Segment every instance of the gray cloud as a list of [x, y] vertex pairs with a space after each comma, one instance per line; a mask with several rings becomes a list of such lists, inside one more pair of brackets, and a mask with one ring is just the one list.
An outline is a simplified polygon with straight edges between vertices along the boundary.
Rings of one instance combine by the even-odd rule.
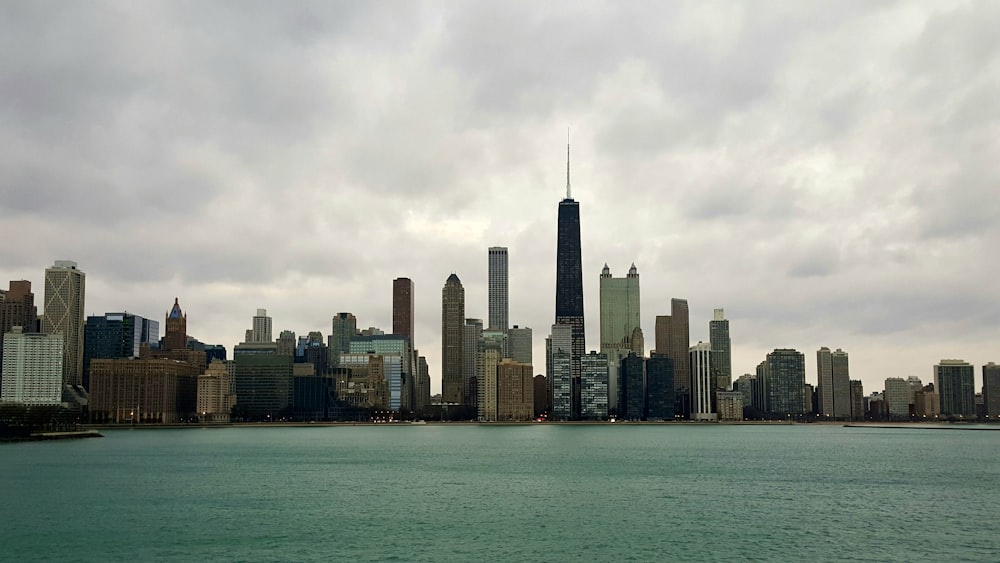
[[417, 340], [438, 386], [441, 286], [452, 271], [466, 284], [468, 317], [486, 317], [486, 247], [500, 244], [511, 248], [511, 321], [534, 328], [536, 371], [543, 371], [543, 342], [553, 319], [556, 206], [565, 186], [565, 130], [572, 127], [574, 195], [581, 203], [588, 341], [598, 342], [598, 275], [605, 261], [620, 276], [634, 260], [642, 277], [643, 328], [651, 345], [654, 315], [667, 313], [671, 296], [689, 298], [693, 340], [705, 339], [712, 307], [725, 307], [733, 323], [736, 372], [750, 371], [773, 347], [843, 347], [852, 353], [852, 368], [871, 391], [888, 375], [928, 375], [933, 360], [957, 355], [979, 364], [994, 359], [999, 314], [989, 281], [1000, 275], [993, 253], [999, 244], [996, 154], [1000, 50], [994, 37], [1000, 10], [991, 3], [836, 3], [557, 5], [530, 3], [105, 3], [83, 6], [8, 2], [0, 7], [0, 232], [5, 244], [0, 275], [33, 280], [41, 302], [43, 269], [57, 259], [75, 259], [88, 274], [88, 315], [124, 308], [156, 318], [179, 296], [196, 337], [230, 346], [239, 341], [256, 308], [267, 307], [280, 329], [328, 331], [332, 314], [352, 310], [363, 326], [391, 327], [391, 279], [407, 275], [417, 283]]

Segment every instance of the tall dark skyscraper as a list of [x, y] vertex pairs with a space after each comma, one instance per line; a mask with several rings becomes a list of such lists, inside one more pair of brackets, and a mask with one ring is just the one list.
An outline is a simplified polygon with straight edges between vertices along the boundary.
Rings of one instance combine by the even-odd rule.
[[[555, 324], [572, 326], [571, 358], [571, 376], [574, 382], [578, 382], [581, 374], [580, 359], [585, 352], [584, 306], [582, 283], [582, 269], [579, 204], [571, 197], [570, 178], [569, 145], [567, 143], [567, 175], [566, 198], [559, 203], [558, 218]], [[574, 405], [579, 406], [579, 399], [574, 392]]]
[[463, 404], [464, 394], [464, 362], [463, 325], [465, 321], [464, 288], [458, 276], [453, 273], [447, 279], [442, 291], [442, 368], [441, 372], [442, 392], [442, 401], [446, 403], [454, 403]]
[[412, 346], [414, 335], [414, 283], [408, 278], [397, 278], [393, 280], [393, 334], [405, 336], [409, 338]]

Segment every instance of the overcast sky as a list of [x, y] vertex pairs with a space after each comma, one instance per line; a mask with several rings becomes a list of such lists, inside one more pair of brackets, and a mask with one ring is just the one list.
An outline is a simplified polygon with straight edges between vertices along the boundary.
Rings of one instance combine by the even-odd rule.
[[161, 320], [178, 296], [191, 336], [231, 348], [242, 339], [257, 308], [267, 308], [276, 329], [328, 334], [335, 312], [353, 311], [360, 325], [391, 329], [391, 280], [409, 276], [416, 285], [416, 346], [429, 360], [434, 393], [440, 390], [441, 287], [453, 271], [466, 287], [466, 317], [486, 318], [487, 247], [510, 247], [510, 323], [533, 328], [535, 372], [544, 373], [544, 339], [553, 323], [557, 204], [565, 193], [566, 129], [572, 128], [573, 196], [580, 202], [588, 350], [599, 346], [598, 279], [604, 262], [620, 277], [634, 261], [641, 276], [642, 327], [651, 348], [655, 315], [668, 313], [671, 296], [690, 300], [692, 344], [706, 339], [713, 308], [724, 307], [731, 324], [734, 375], [750, 372], [774, 348], [796, 348], [806, 354], [807, 382], [816, 382], [815, 351], [822, 345], [849, 351], [852, 377], [863, 379], [866, 393], [882, 389], [885, 377], [915, 375], [928, 382], [940, 358], [961, 358], [978, 365], [1000, 358], [1000, 2], [730, 2], [717, 2], [2, 2], [0, 7], [0, 280], [29, 279], [41, 310], [44, 269], [58, 259], [74, 259], [87, 275], [87, 315], [123, 310]]

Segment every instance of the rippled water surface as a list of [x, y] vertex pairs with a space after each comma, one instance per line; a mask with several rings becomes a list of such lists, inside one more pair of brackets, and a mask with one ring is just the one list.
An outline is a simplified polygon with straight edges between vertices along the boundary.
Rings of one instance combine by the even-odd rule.
[[104, 439], [0, 445], [0, 560], [25, 560], [427, 560], [604, 561], [723, 560], [796, 561], [821, 560], [1000, 561], [1000, 431], [856, 428], [811, 425], [737, 426], [706, 425], [582, 426], [541, 424], [517, 426], [456, 425], [152, 430], [111, 430]]

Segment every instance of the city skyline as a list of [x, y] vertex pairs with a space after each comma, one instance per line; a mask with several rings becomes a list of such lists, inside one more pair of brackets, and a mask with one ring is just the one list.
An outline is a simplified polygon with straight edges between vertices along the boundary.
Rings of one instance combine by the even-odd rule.
[[[562, 195], [563, 134], [573, 126], [574, 198], [580, 202], [587, 351], [599, 349], [599, 276], [604, 262], [620, 274], [634, 261], [643, 277], [642, 330], [650, 350], [656, 315], [669, 315], [674, 296], [690, 303], [690, 342], [706, 341], [713, 309], [724, 307], [731, 325], [733, 379], [750, 372], [775, 347], [804, 352], [807, 382], [816, 383], [815, 351], [824, 346], [850, 352], [851, 378], [879, 390], [887, 377], [932, 379], [932, 366], [944, 358], [963, 358], [977, 367], [997, 359], [1000, 307], [989, 284], [1000, 267], [987, 256], [1000, 242], [992, 155], [998, 152], [991, 82], [998, 58], [991, 32], [1000, 22], [1000, 7], [914, 5], [854, 5], [837, 12], [776, 4], [758, 14], [743, 6], [657, 6], [655, 18], [626, 7], [566, 7], [558, 13], [532, 12], [545, 7], [499, 6], [504, 24], [482, 6], [400, 7], [262, 7], [258, 14], [166, 4], [151, 10], [123, 5], [114, 11], [67, 5], [61, 19], [27, 3], [8, 7], [0, 27], [19, 55], [0, 64], [13, 86], [3, 109], [0, 235], [9, 240], [0, 263], [0, 278], [29, 281], [42, 313], [45, 268], [65, 258], [87, 273], [85, 317], [119, 310], [158, 320], [177, 296], [191, 314], [190, 335], [234, 349], [258, 307], [273, 317], [273, 331], [329, 331], [332, 316], [350, 311], [362, 327], [392, 328], [392, 279], [414, 280], [415, 348], [428, 358], [434, 393], [440, 391], [440, 287], [452, 271], [464, 282], [467, 318], [488, 318], [485, 252], [491, 245], [509, 248], [509, 323], [534, 329], [534, 373], [544, 373], [544, 339], [552, 322], [556, 228], [553, 210]], [[199, 29], [225, 21], [231, 32], [209, 38]], [[516, 36], [516, 47], [495, 59], [495, 44]], [[172, 62], [154, 67], [141, 63], [152, 53]]]

